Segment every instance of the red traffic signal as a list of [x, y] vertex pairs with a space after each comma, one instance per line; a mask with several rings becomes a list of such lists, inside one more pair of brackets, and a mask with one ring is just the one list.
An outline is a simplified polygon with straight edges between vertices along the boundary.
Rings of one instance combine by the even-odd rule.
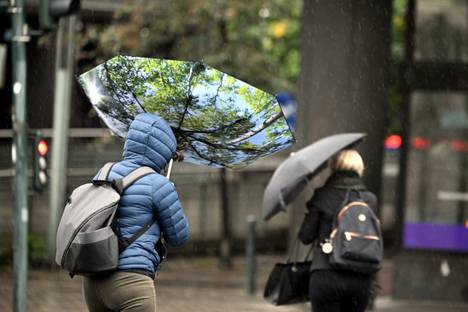
[[48, 160], [49, 144], [47, 140], [45, 140], [40, 131], [36, 131], [34, 139], [33, 152], [33, 186], [36, 191], [41, 192], [47, 187], [48, 183]]
[[37, 151], [38, 152], [40, 156], [46, 156], [48, 152], [49, 149], [47, 141], [46, 141], [43, 139], [38, 142], [36, 147]]
[[385, 141], [385, 148], [391, 150], [397, 150], [401, 147], [402, 141], [402, 140], [401, 136], [397, 135], [394, 134], [387, 137]]

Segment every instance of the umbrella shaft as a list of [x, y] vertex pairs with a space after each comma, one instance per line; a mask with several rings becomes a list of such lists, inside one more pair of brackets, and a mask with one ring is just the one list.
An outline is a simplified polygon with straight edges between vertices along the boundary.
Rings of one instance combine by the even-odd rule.
[[169, 163], [166, 177], [168, 179], [170, 179], [172, 169], [173, 163], [173, 159], [171, 159]]

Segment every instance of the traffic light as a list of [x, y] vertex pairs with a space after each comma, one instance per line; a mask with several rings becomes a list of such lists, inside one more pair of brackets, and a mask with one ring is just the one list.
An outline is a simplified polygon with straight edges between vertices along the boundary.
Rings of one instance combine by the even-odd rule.
[[41, 192], [47, 187], [49, 178], [47, 173], [48, 163], [49, 144], [44, 138], [40, 132], [36, 132], [34, 140], [34, 149], [33, 153], [34, 161], [33, 159], [34, 165], [33, 182], [33, 186], [36, 191]]
[[60, 18], [73, 14], [78, 13], [81, 7], [80, 0], [29, 0], [26, 4], [26, 16], [28, 24], [34, 29], [40, 29], [45, 30], [54, 28]]
[[[70, 15], [76, 13], [80, 10], [80, 0], [48, 0], [48, 13], [52, 19], [57, 20], [64, 16]], [[43, 0], [41, 1], [45, 1], [47, 0]]]

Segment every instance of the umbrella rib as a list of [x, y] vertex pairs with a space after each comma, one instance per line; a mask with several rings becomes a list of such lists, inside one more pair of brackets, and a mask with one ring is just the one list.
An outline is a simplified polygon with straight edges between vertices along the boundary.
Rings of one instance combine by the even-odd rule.
[[119, 102], [123, 105], [125, 106], [125, 104], [123, 100], [121, 98], [120, 94], [116, 91], [117, 89], [114, 84], [115, 83], [111, 77], [110, 78], [107, 62], [106, 62], [103, 64], [105, 69], [105, 73], [107, 80], [108, 81], [113, 92], [117, 97]]
[[222, 131], [231, 127], [246, 119], [247, 118], [240, 118], [231, 123], [227, 125], [223, 125], [218, 128], [214, 129], [202, 130], [180, 130], [186, 133], [206, 133], [204, 134], [216, 133]]
[[188, 143], [194, 152], [202, 159], [209, 161], [211, 163], [218, 164], [216, 165], [224, 166], [223, 164], [219, 162], [209, 158], [207, 158], [200, 153], [192, 143], [188, 141]]
[[[197, 130], [199, 131], [193, 130], [182, 130], [186, 133], [204, 133], [206, 134], [215, 133], [228, 129], [233, 126], [243, 121], [244, 120], [249, 120], [254, 115], [253, 113], [246, 117], [238, 119], [231, 123], [227, 125], [224, 125], [218, 128], [209, 130]], [[267, 103], [262, 109], [270, 104], [271, 101], [268, 101]], [[257, 133], [261, 131], [261, 130], [257, 132]]]
[[[262, 111], [270, 105], [273, 100], [274, 99], [271, 99], [267, 101], [264, 106], [263, 105], [259, 111]], [[251, 113], [248, 117], [248, 119], [252, 118], [254, 115], [254, 113]], [[262, 97], [264, 97], [267, 95], [262, 95]]]
[[192, 95], [191, 92], [192, 92], [191, 88], [194, 70], [193, 70], [194, 65], [192, 65], [190, 69], [188, 85], [187, 100], [186, 100], [184, 112], [178, 126], [178, 129], [180, 129], [184, 121], [186, 113], [187, 113], [188, 109], [191, 99]]
[[258, 127], [233, 140], [232, 140], [226, 143], [231, 144], [236, 144], [246, 140], [254, 136], [265, 129], [272, 124], [281, 117], [282, 117], [282, 113], [280, 112], [266, 120]]
[[218, 98], [221, 87], [222, 87], [225, 74], [223, 72], [220, 79], [220, 83], [217, 89], [216, 94], [214, 97], [214, 101], [213, 103], [216, 111], [217, 109], [217, 98]]
[[[119, 101], [122, 105], [126, 106], [126, 102], [122, 100], [120, 94], [115, 90], [119, 89], [115, 86], [115, 84], [114, 80], [110, 77], [109, 70], [107, 63], [106, 61], [104, 64], [104, 66], [106, 73], [107, 80], [110, 82], [110, 85], [115, 95], [116, 94], [117, 96]], [[124, 83], [127, 89], [126, 91], [132, 94], [132, 96], [143, 111], [146, 112], [146, 111], [139, 101], [135, 94], [133, 92], [128, 90], [130, 89], [124, 78]]]
[[223, 149], [233, 151], [245, 151], [260, 152], [264, 152], [263, 150], [253, 149], [248, 149], [237, 147], [231, 147], [216, 143], [213, 143], [208, 141], [204, 139], [195, 137], [189, 134], [183, 133], [184, 131], [181, 132], [186, 136], [205, 144], [215, 148]]
[[214, 148], [224, 149], [231, 150], [240, 150], [236, 148], [231, 148], [221, 145], [223, 144], [213, 143], [208, 141], [204, 139], [195, 137], [189, 134], [185, 134], [184, 132], [184, 135], [198, 141], [210, 146]]
[[[124, 78], [124, 83], [127, 89], [127, 91], [131, 93], [133, 98], [134, 98], [140, 107], [143, 111], [144, 112], [146, 113], [146, 110], [145, 109], [133, 91], [131, 90], [130, 89], [128, 85], [126, 80]], [[124, 60], [125, 58], [125, 63], [127, 63], [127, 61], [125, 57]]]

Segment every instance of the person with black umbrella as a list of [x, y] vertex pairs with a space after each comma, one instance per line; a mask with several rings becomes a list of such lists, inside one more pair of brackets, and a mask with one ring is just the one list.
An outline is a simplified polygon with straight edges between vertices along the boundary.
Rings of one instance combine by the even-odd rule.
[[306, 214], [298, 235], [300, 240], [305, 244], [313, 244], [314, 256], [312, 263], [309, 284], [309, 292], [313, 312], [332, 312], [336, 311], [359, 312], [365, 311], [370, 297], [373, 280], [373, 274], [364, 274], [344, 269], [338, 269], [330, 263], [330, 247], [328, 240], [337, 214], [349, 200], [350, 192], [356, 193], [375, 213], [377, 208], [377, 197], [366, 189], [361, 179], [364, 171], [364, 164], [362, 158], [356, 150], [348, 149], [340, 152], [331, 160], [330, 165], [333, 172], [322, 187], [316, 190], [313, 196], [307, 204]]

